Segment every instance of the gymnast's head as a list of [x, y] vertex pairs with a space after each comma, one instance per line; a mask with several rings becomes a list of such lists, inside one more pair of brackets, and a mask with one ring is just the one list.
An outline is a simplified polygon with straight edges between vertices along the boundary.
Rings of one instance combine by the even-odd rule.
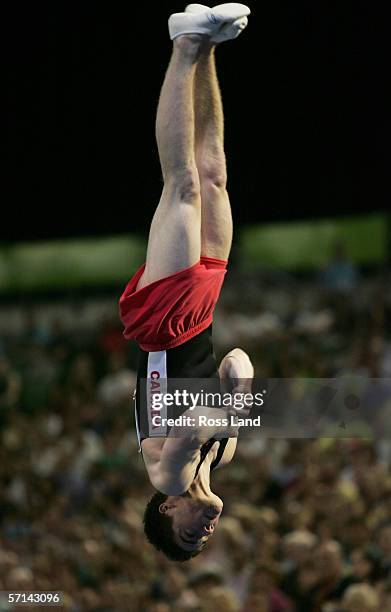
[[201, 499], [195, 498], [187, 492], [180, 495], [166, 495], [157, 491], [147, 504], [144, 516], [144, 530], [147, 538], [154, 547], [164, 553], [172, 561], [186, 561], [202, 552], [213, 533], [219, 521], [223, 506], [222, 500], [215, 495]]

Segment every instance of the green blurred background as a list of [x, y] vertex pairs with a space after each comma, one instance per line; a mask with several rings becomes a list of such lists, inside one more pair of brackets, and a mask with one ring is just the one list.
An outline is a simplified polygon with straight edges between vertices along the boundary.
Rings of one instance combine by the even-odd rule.
[[[241, 226], [236, 235], [236, 264], [242, 270], [258, 268], [278, 268], [295, 271], [310, 271], [326, 265], [332, 254], [336, 242], [342, 243], [350, 260], [359, 265], [377, 265], [386, 261], [388, 250], [388, 217], [382, 214], [337, 218], [261, 225]], [[125, 282], [133, 271], [143, 262], [145, 255], [145, 240], [139, 236], [127, 234], [122, 236], [110, 237], [60, 240], [41, 242], [19, 243], [0, 247], [0, 292], [28, 291], [105, 286]]]

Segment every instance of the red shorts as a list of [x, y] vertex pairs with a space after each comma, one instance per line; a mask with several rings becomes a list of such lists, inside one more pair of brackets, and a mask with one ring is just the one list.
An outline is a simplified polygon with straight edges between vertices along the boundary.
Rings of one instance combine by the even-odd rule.
[[138, 282], [145, 268], [145, 264], [140, 268], [128, 283], [119, 301], [120, 316], [125, 328], [123, 333], [125, 338], [136, 340], [142, 350], [151, 352], [164, 350], [178, 346], [204, 330], [212, 323], [214, 309], [220, 293], [226, 271], [227, 261], [204, 257], [201, 257], [200, 261], [189, 268], [180, 271], [172, 275], [154, 282], [136, 291]]

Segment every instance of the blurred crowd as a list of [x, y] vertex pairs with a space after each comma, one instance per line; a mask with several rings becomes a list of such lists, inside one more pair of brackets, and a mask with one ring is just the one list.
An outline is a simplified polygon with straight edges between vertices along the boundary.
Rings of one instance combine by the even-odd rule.
[[[123, 340], [114, 296], [107, 311], [80, 302], [80, 316], [91, 324], [72, 326], [72, 319], [78, 316], [77, 301], [73, 303], [68, 327], [58, 315], [49, 316], [47, 306], [33, 305], [18, 325], [7, 331], [5, 306], [1, 309], [0, 383], [0, 591], [62, 590], [66, 610], [165, 612], [366, 612], [391, 610], [391, 508], [390, 445], [386, 434], [368, 438], [266, 439], [261, 437], [239, 440], [236, 456], [229, 466], [212, 474], [212, 489], [224, 500], [224, 514], [205, 552], [186, 563], [172, 563], [155, 551], [145, 540], [142, 528], [143, 508], [153, 492], [137, 449], [131, 395], [135, 384], [136, 348]], [[258, 377], [336, 377], [352, 371], [364, 378], [385, 378], [391, 375], [391, 295], [384, 275], [366, 278], [346, 269], [330, 269], [313, 280], [265, 274], [233, 272], [227, 279], [214, 324], [217, 356], [221, 358], [226, 351], [238, 345], [250, 352]], [[8, 610], [6, 602], [0, 600], [0, 610]]]

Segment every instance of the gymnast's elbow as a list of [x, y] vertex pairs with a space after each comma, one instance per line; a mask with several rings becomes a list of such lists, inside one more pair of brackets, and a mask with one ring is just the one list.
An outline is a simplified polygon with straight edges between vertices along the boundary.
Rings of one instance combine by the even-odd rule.
[[160, 492], [166, 495], [175, 496], [181, 495], [186, 492], [188, 488], [183, 481], [179, 478], [173, 478], [172, 475], [158, 474], [151, 478], [150, 475], [150, 481], [153, 487]]

